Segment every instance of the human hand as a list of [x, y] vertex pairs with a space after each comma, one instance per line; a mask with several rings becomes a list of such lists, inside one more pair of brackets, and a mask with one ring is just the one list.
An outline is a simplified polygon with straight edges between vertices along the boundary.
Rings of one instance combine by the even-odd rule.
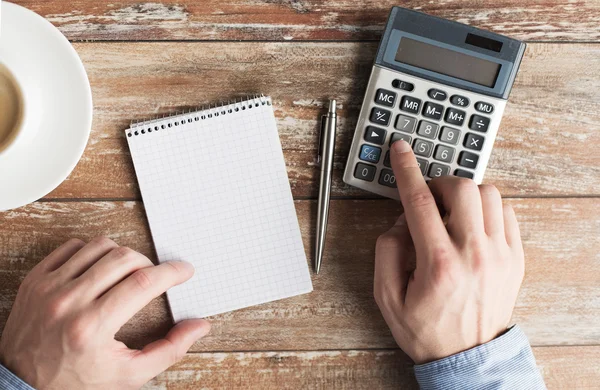
[[208, 333], [211, 325], [202, 319], [183, 321], [174, 326], [164, 339], [153, 342], [141, 350], [133, 350], [113, 338], [116, 333], [133, 315], [166, 290], [189, 279], [194, 271], [190, 264], [183, 262], [166, 262], [156, 266], [146, 257], [126, 247], [120, 247], [108, 238], [96, 238], [87, 245], [80, 240], [73, 239], [64, 244], [35, 266], [22, 283], [0, 340], [0, 362], [26, 382], [37, 389], [136, 389], [181, 359], [194, 342]]
[[507, 329], [524, 274], [524, 256], [518, 224], [513, 209], [504, 204], [497, 189], [489, 185], [478, 186], [471, 180], [454, 177], [445, 177], [430, 181], [429, 187], [423, 178], [409, 144], [399, 140], [391, 146], [390, 157], [404, 211], [393, 228], [379, 237], [376, 248], [374, 292], [376, 301], [398, 345], [418, 364], [434, 361], [466, 350], [494, 339]]

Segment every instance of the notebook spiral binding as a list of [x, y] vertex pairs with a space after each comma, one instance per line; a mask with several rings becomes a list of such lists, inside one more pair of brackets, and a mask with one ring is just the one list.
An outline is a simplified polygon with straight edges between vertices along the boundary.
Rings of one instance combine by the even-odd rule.
[[190, 123], [206, 120], [211, 118], [234, 113], [266, 105], [272, 105], [271, 98], [263, 95], [248, 96], [244, 99], [231, 101], [219, 105], [204, 107], [186, 112], [181, 112], [166, 116], [146, 121], [141, 121], [136, 123], [132, 122], [129, 129], [126, 132], [128, 137], [138, 136], [153, 132], [167, 129]]

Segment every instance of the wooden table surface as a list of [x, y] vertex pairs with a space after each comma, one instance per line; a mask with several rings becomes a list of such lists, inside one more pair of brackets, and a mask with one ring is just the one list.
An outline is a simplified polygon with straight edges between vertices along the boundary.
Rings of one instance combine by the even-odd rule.
[[[318, 174], [315, 165], [319, 119], [328, 97], [336, 97], [342, 103], [329, 234], [322, 275], [313, 276], [314, 293], [212, 317], [213, 332], [195, 346], [184, 360], [146, 385], [147, 389], [248, 388], [265, 389], [298, 388], [357, 389], [416, 388], [410, 361], [396, 346], [372, 298], [374, 239], [391, 225], [400, 211], [397, 203], [345, 186], [340, 179], [376, 49], [390, 7], [398, 4], [528, 41], [529, 45], [508, 104], [484, 182], [496, 185], [518, 212], [526, 254], [526, 275], [513, 317], [529, 336], [539, 365], [549, 389], [600, 388], [600, 2], [592, 0], [403, 1], [375, 0], [208, 0], [159, 2], [58, 0], [19, 0], [15, 1], [47, 18], [72, 41], [89, 74], [94, 100], [94, 123], [87, 149], [72, 175], [52, 193], [31, 205], [0, 214], [0, 330], [4, 325], [20, 281], [36, 263], [67, 238], [105, 235], [156, 259], [123, 130], [132, 121], [256, 93], [271, 94], [308, 258], [312, 259]], [[159, 298], [137, 315], [117, 335], [132, 347], [138, 347], [165, 334], [171, 325], [164, 296]]]

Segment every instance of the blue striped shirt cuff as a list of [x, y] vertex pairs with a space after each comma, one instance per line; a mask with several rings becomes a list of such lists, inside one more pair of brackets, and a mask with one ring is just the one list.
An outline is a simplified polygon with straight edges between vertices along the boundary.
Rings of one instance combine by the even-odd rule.
[[457, 354], [432, 362], [420, 365], [415, 365], [414, 369], [416, 378], [422, 390], [455, 389], [467, 390], [471, 389], [484, 390], [511, 389], [546, 389], [545, 385], [536, 364], [530, 345], [526, 336], [519, 327], [515, 325], [503, 335], [487, 343]]
[[0, 365], [0, 389], [5, 390], [36, 390], [30, 386], [22, 380], [1, 364]]

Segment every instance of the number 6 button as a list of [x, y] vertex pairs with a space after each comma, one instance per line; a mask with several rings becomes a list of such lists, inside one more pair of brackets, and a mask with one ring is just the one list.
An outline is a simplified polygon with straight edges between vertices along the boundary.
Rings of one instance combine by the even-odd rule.
[[438, 145], [435, 152], [434, 157], [437, 160], [442, 161], [447, 163], [451, 163], [453, 161], [454, 153], [455, 153], [454, 149], [443, 145]]

